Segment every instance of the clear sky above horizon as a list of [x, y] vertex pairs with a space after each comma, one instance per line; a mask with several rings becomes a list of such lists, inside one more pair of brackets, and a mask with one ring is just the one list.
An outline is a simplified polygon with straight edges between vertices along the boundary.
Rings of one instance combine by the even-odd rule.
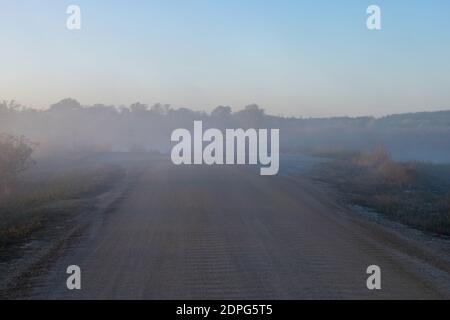
[[[236, 109], [255, 102], [271, 114], [301, 116], [381, 115], [394, 113], [450, 109], [450, 0], [371, 0], [321, 0], [311, 1], [289, 0], [184, 0], [136, 1], [76, 0], [70, 1], [28, 0], [0, 1], [0, 38], [3, 46], [0, 52], [0, 100], [15, 100], [27, 106], [43, 108], [66, 97], [72, 97], [84, 104], [99, 103], [121, 105], [138, 101], [149, 104], [158, 102], [208, 111], [218, 105], [229, 105]], [[369, 31], [366, 27], [366, 8], [372, 4], [380, 5], [382, 12], [382, 31]], [[71, 4], [80, 5], [82, 14], [82, 29], [77, 31], [66, 30], [66, 7]]]

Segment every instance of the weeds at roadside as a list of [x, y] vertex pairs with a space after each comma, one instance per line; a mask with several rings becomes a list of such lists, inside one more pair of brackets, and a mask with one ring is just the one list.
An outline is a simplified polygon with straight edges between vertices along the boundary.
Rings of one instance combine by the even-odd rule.
[[5, 201], [0, 203], [0, 247], [5, 246], [13, 242], [26, 238], [50, 222], [70, 216], [86, 208], [86, 199], [94, 197], [104, 192], [122, 177], [124, 173], [119, 167], [108, 165], [96, 165], [59, 172], [51, 176], [35, 181], [23, 181], [23, 187]]
[[380, 146], [370, 153], [364, 153], [343, 157], [330, 157], [331, 162], [317, 164], [312, 173], [313, 177], [336, 188], [346, 201], [359, 206], [369, 208], [383, 215], [388, 218], [420, 230], [440, 235], [450, 236], [450, 165], [442, 165], [427, 163], [400, 163], [393, 161], [384, 147]]

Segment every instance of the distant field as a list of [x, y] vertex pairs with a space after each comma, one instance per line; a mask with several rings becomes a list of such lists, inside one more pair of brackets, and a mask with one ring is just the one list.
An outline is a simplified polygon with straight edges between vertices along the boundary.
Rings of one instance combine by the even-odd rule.
[[437, 164], [417, 162], [400, 163], [392, 161], [389, 155], [382, 147], [371, 153], [363, 153], [344, 151], [322, 151], [314, 155], [329, 158], [330, 161], [320, 163], [315, 166], [312, 173], [314, 178], [327, 183], [337, 189], [346, 201], [375, 211], [391, 219], [423, 231], [441, 235], [450, 236], [450, 164]]

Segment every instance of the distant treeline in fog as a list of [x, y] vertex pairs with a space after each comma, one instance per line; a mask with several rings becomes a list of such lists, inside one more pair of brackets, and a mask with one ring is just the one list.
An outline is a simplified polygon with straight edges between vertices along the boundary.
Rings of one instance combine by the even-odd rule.
[[103, 151], [152, 151], [167, 152], [171, 149], [170, 135], [173, 130], [179, 128], [192, 128], [194, 120], [202, 120], [205, 128], [280, 128], [281, 152], [290, 152], [330, 150], [367, 149], [380, 144], [386, 145], [396, 160], [418, 160], [450, 162], [450, 111], [428, 112], [393, 115], [380, 118], [370, 117], [303, 118], [283, 117], [269, 115], [257, 105], [250, 105], [236, 112], [227, 106], [219, 106], [210, 113], [195, 111], [185, 108], [174, 109], [168, 105], [156, 104], [152, 106], [136, 103], [126, 107], [120, 107], [98, 104], [90, 106], [82, 106], [77, 100], [65, 99], [44, 110], [38, 110], [24, 107], [12, 102], [0, 102], [0, 132], [25, 137], [38, 145], [36, 153], [41, 155], [54, 152]]

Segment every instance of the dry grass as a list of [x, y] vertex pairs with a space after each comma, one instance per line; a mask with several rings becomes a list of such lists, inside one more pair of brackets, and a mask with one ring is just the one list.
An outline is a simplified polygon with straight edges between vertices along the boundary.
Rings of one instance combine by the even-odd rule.
[[394, 161], [384, 147], [378, 146], [373, 152], [363, 153], [346, 160], [335, 159], [330, 162], [321, 164], [315, 167], [313, 174], [316, 178], [332, 185], [351, 203], [372, 209], [392, 219], [421, 230], [441, 235], [450, 235], [450, 165], [438, 165], [423, 163], [398, 163]]
[[22, 181], [21, 188], [6, 200], [0, 203], [0, 246], [19, 240], [31, 235], [35, 231], [40, 229], [50, 222], [67, 217], [86, 208], [91, 203], [87, 200], [103, 192], [113, 185], [124, 173], [118, 167], [106, 165], [96, 165], [61, 171], [52, 175], [33, 180]]

